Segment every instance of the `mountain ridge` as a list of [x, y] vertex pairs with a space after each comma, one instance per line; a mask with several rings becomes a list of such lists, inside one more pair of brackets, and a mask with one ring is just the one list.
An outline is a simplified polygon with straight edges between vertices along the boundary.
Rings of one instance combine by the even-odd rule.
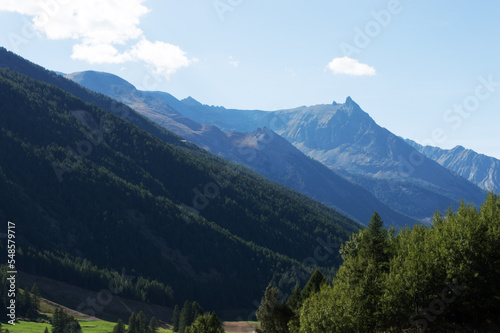
[[472, 150], [459, 145], [451, 149], [442, 149], [437, 147], [427, 146], [423, 146], [409, 139], [405, 141], [423, 154], [475, 184], [485, 190], [500, 193], [500, 160], [487, 155], [478, 153]]
[[[348, 96], [344, 104], [337, 103], [306, 106], [284, 110], [271, 111], [226, 109], [204, 105], [200, 107], [190, 107], [186, 105], [177, 109], [180, 113], [197, 122], [216, 126], [224, 131], [251, 132], [260, 127], [268, 127], [286, 139], [309, 157], [319, 161], [348, 179], [368, 189], [374, 196], [393, 209], [416, 219], [430, 219], [437, 209], [445, 209], [451, 206], [457, 207], [461, 199], [478, 204], [484, 200], [486, 192], [465, 179], [422, 154], [398, 137], [379, 125]], [[173, 99], [170, 95], [164, 100], [168, 103]]]
[[[361, 226], [332, 210], [294, 191], [269, 181], [246, 168], [234, 165], [202, 150], [185, 145], [180, 137], [170, 133], [170, 138], [179, 138], [170, 144], [110, 112], [88, 103], [53, 85], [39, 81], [9, 69], [0, 69], [0, 97], [3, 103], [0, 113], [0, 131], [2, 151], [7, 158], [0, 160], [0, 216], [17, 223], [20, 246], [38, 251], [51, 250], [64, 258], [65, 253], [91, 260], [97, 265], [119, 270], [123, 268], [172, 285], [178, 302], [188, 299], [196, 299], [212, 308], [241, 307], [249, 306], [271, 280], [294, 266], [303, 267], [299, 261], [313, 253], [318, 237], [326, 237], [332, 242], [340, 243]], [[188, 214], [188, 222], [182, 204], [194, 202], [197, 189], [210, 201], [197, 215]], [[42, 79], [51, 80], [51, 73], [16, 57], [16, 64], [27, 72], [34, 69]], [[214, 175], [231, 181], [220, 185], [217, 196], [213, 192]], [[341, 260], [334, 251], [324, 265], [333, 266]], [[61, 181], [57, 178], [56, 169], [65, 171]], [[94, 96], [81, 87], [79, 93]], [[222, 287], [231, 292], [218, 295]], [[102, 138], [94, 132], [101, 131]]]
[[[186, 110], [186, 106], [192, 105], [199, 106], [199, 102], [190, 97], [181, 101], [167, 93], [139, 91], [130, 91], [126, 93], [119, 87], [114, 88], [105, 83], [106, 75], [102, 81], [90, 71], [88, 77], [84, 71], [68, 77], [89, 88], [96, 88], [98, 92], [107, 93], [111, 97], [121, 101], [159, 124], [212, 153], [251, 168], [271, 180], [292, 188], [344, 213], [362, 223], [367, 223], [372, 213], [376, 210], [383, 215], [389, 225], [393, 224], [399, 226], [409, 225], [415, 223], [412, 219], [389, 208], [358, 185], [351, 183], [319, 163], [305, 156], [291, 144], [266, 127], [258, 129], [250, 133], [234, 132], [225, 133], [215, 126], [198, 123], [188, 118], [182, 117], [176, 109]], [[351, 100], [353, 109], [357, 105]]]

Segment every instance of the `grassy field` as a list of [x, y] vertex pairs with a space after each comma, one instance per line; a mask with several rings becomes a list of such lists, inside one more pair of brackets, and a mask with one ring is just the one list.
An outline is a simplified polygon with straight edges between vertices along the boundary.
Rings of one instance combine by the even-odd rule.
[[[43, 333], [46, 327], [47, 327], [50, 333], [51, 328], [51, 324], [45, 323], [20, 321], [15, 324], [17, 325], [10, 325], [6, 323], [2, 323], [2, 329], [8, 329], [10, 333]], [[79, 320], [83, 333], [107, 333], [112, 331], [115, 323], [97, 320]], [[237, 333], [244, 332], [253, 332], [254, 327], [258, 326], [256, 322], [228, 322], [224, 324], [225, 328]], [[159, 328], [158, 333], [174, 333], [170, 330]]]
[[[46, 326], [50, 333], [51, 325], [47, 323], [43, 323], [31, 322], [20, 321], [14, 325], [10, 325], [5, 323], [1, 324], [3, 329], [8, 329], [10, 333], [43, 333]], [[105, 321], [101, 321], [79, 320], [83, 333], [106, 333], [112, 331], [115, 323]], [[173, 331], [164, 329], [159, 329], [158, 332], [161, 333], [170, 333]]]
[[15, 325], [11, 325], [6, 323], [2, 323], [2, 329], [8, 329], [10, 333], [30, 333], [34, 332], [39, 333], [43, 333], [45, 329], [45, 327], [47, 327], [50, 333], [51, 325], [47, 323], [28, 322], [20, 321], [21, 322], [16, 322]]

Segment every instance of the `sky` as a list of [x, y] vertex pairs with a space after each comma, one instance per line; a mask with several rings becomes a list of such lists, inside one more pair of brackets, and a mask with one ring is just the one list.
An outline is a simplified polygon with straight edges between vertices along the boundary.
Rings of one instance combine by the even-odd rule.
[[500, 159], [500, 0], [443, 0], [439, 1], [421, 0], [309, 0], [44, 0], [0, 0], [0, 45], [46, 68], [66, 73], [91, 70], [113, 73], [129, 81], [139, 89], [165, 91], [180, 99], [190, 96], [205, 104], [223, 106], [227, 108], [272, 110], [344, 101], [349, 96], [380, 125], [397, 135], [425, 144], [446, 148], [460, 145]]

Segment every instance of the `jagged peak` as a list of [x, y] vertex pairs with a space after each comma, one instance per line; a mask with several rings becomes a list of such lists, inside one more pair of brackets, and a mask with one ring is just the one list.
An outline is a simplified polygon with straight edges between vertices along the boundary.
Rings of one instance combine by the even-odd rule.
[[349, 107], [355, 107], [359, 108], [359, 105], [353, 101], [353, 99], [349, 96], [348, 95], [344, 104]]
[[353, 116], [360, 117], [364, 119], [367, 118], [371, 119], [371, 118], [368, 113], [362, 110], [360, 106], [355, 102], [353, 100], [350, 96], [348, 96], [345, 102], [340, 109], [344, 111], [348, 115], [351, 117]]

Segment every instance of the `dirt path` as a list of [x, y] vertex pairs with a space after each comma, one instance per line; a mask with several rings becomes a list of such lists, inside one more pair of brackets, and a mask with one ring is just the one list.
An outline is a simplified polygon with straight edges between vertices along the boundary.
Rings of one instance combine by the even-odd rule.
[[256, 324], [244, 322], [223, 322], [223, 327], [226, 332], [237, 333], [254, 333], [257, 326]]

